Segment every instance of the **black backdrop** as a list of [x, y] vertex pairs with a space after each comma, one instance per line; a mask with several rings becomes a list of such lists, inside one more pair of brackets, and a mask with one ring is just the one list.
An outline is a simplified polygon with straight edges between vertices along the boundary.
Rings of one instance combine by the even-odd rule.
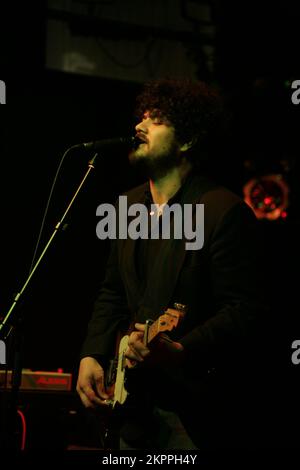
[[[28, 273], [39, 228], [52, 181], [62, 154], [70, 145], [95, 139], [133, 134], [133, 106], [137, 85], [117, 83], [47, 72], [38, 81], [34, 80], [25, 87], [18, 86], [16, 95], [10, 98], [10, 91], [15, 89], [8, 84], [8, 97], [12, 101], [3, 114], [2, 166], [3, 241], [2, 245], [3, 293], [1, 301], [2, 311], [9, 306], [11, 297], [20, 289]], [[119, 192], [129, 188], [134, 184], [134, 176], [128, 174], [128, 165], [126, 151], [119, 151], [112, 153], [100, 154], [96, 163], [96, 168], [90, 175], [66, 221], [68, 228], [58, 234], [41, 266], [35, 274], [29, 289], [23, 297], [22, 307], [27, 335], [24, 366], [34, 368], [69, 368], [76, 363], [76, 355], [97, 285], [102, 277], [108, 246], [96, 238], [96, 207], [102, 202], [114, 202]], [[67, 156], [60, 175], [46, 222], [42, 246], [46, 243], [56, 223], [63, 213], [72, 195], [88, 167], [91, 153], [75, 150]]]
[[[58, 163], [65, 149], [76, 143], [122, 135], [132, 135], [134, 98], [140, 88], [140, 84], [65, 74], [45, 69], [43, 15], [41, 10], [39, 23], [29, 13], [24, 22], [22, 11], [13, 22], [14, 28], [2, 29], [0, 75], [7, 85], [7, 106], [1, 106], [0, 122], [1, 182], [1, 285], [0, 309], [2, 315], [7, 311], [15, 294], [23, 283], [28, 272], [45, 204]], [[296, 33], [284, 36], [285, 30], [281, 29], [281, 41], [272, 42], [270, 34], [275, 34], [275, 24], [270, 29], [265, 17], [259, 16], [259, 38], [252, 42], [249, 30], [238, 27], [232, 16], [222, 16], [219, 40], [217, 77], [224, 88], [233, 111], [234, 119], [232, 132], [226, 147], [220, 148], [221, 156], [219, 178], [232, 189], [242, 195], [242, 186], [253, 173], [244, 167], [244, 160], [253, 160], [255, 169], [273, 172], [283, 171], [282, 159], [288, 162], [287, 180], [290, 185], [291, 204], [287, 221], [261, 222], [262, 239], [265, 247], [264, 265], [268, 267], [265, 285], [266, 296], [271, 300], [273, 321], [265, 340], [269, 354], [264, 359], [266, 368], [274, 368], [274, 394], [282, 389], [282, 403], [290, 402], [291, 416], [296, 406], [299, 389], [299, 368], [291, 363], [292, 341], [299, 338], [298, 274], [299, 264], [299, 203], [298, 129], [300, 108], [291, 104], [290, 79], [298, 79], [299, 64], [295, 58]], [[68, 229], [57, 236], [43, 263], [23, 297], [22, 308], [25, 332], [24, 366], [32, 369], [76, 371], [78, 354], [94, 299], [103, 274], [109, 244], [96, 239], [96, 207], [102, 202], [113, 202], [119, 193], [140, 181], [140, 177], [129, 169], [125, 152], [119, 152], [100, 159], [68, 218]], [[83, 152], [74, 152], [66, 158], [54, 196], [47, 221], [42, 246], [46, 242], [87, 166], [88, 156]], [[289, 52], [275, 55], [279, 45]]]

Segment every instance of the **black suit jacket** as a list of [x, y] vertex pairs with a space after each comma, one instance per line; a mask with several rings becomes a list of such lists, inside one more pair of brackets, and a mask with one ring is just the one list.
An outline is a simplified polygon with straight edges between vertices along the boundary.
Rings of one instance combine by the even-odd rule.
[[[214, 436], [223, 432], [217, 422], [231, 420], [234, 408], [241, 406], [240, 401], [246, 406], [246, 385], [240, 377], [248, 375], [249, 355], [249, 344], [253, 344], [254, 333], [265, 311], [262, 300], [260, 270], [256, 263], [259, 258], [256, 219], [251, 209], [237, 196], [223, 187], [218, 186], [204, 177], [193, 175], [188, 178], [180, 194], [180, 204], [204, 204], [204, 245], [200, 250], [190, 251], [185, 250], [186, 240], [164, 239], [145, 292], [141, 292], [135, 264], [136, 241], [130, 239], [113, 241], [105, 279], [96, 303], [81, 356], [93, 355], [103, 360], [114, 354], [116, 331], [126, 327], [131, 319], [142, 322], [149, 318], [156, 319], [166, 307], [176, 302], [188, 305], [188, 313], [173, 338], [181, 342], [185, 349], [185, 361], [180, 370], [164, 369], [158, 371], [159, 385], [158, 402], [177, 408], [194, 441], [202, 446], [204, 437], [201, 430], [205, 429], [205, 436]], [[148, 184], [144, 184], [128, 192], [128, 206], [133, 203], [144, 203]], [[197, 416], [201, 418], [201, 427], [197, 426]], [[220, 431], [214, 430], [216, 425]]]

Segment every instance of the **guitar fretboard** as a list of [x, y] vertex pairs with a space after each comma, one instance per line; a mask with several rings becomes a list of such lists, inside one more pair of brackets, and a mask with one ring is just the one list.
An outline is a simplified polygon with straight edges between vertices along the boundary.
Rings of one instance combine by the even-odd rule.
[[172, 331], [176, 326], [177, 328], [178, 323], [182, 318], [184, 314], [183, 312], [172, 308], [168, 308], [165, 313], [158, 318], [154, 323], [149, 326], [146, 344], [148, 344], [157, 336], [161, 333], [165, 331]]

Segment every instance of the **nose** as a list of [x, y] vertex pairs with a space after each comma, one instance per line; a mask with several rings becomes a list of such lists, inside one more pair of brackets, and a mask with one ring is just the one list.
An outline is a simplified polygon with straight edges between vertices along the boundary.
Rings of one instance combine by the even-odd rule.
[[148, 120], [146, 119], [144, 119], [136, 125], [135, 128], [136, 131], [139, 132], [147, 133], [148, 129], [147, 122]]

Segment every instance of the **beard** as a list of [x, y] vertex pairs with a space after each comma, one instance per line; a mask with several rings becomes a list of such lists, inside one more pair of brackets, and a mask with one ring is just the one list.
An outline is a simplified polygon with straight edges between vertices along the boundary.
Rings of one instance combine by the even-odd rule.
[[157, 151], [159, 152], [151, 151], [145, 155], [141, 154], [140, 145], [129, 154], [129, 161], [132, 166], [139, 171], [144, 175], [154, 180], [160, 178], [164, 176], [171, 170], [180, 165], [181, 161], [180, 153], [178, 149], [178, 145], [176, 142], [172, 142], [164, 149]]

